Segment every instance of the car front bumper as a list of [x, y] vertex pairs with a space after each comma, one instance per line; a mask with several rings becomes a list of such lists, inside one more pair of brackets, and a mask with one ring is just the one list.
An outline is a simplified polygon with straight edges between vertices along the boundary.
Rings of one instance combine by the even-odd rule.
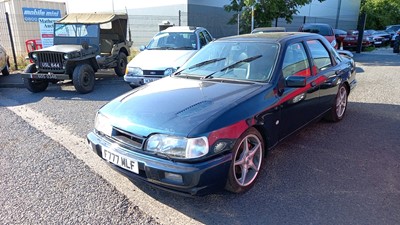
[[162, 76], [134, 76], [128, 75], [130, 76], [125, 75], [124, 77], [124, 81], [129, 83], [130, 85], [135, 86], [140, 86], [154, 81], [162, 78]]
[[[232, 155], [228, 154], [213, 158], [206, 161], [190, 163], [182, 162], [177, 162], [172, 160], [164, 159], [130, 150], [115, 144], [93, 132], [87, 134], [87, 139], [92, 149], [98, 156], [102, 158], [102, 149], [110, 149], [128, 159], [138, 162], [138, 172], [137, 174], [112, 163], [109, 163], [115, 170], [132, 180], [140, 179], [151, 183], [161, 188], [169, 191], [192, 195], [202, 195], [207, 194], [215, 190], [222, 189], [225, 185], [231, 163]], [[173, 177], [182, 177], [179, 181], [168, 178], [167, 174], [173, 174]]]

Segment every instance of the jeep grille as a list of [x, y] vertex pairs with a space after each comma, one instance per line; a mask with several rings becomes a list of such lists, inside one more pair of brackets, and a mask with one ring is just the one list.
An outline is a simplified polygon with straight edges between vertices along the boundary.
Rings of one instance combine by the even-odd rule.
[[40, 70], [48, 72], [49, 71], [56, 72], [63, 71], [63, 54], [65, 53], [43, 52], [38, 52], [37, 57], [38, 55], [37, 66], [38, 64]]

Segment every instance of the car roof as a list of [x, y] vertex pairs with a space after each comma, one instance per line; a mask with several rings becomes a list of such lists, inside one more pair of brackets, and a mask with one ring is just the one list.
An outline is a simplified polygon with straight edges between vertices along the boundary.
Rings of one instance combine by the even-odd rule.
[[278, 43], [287, 41], [292, 39], [304, 37], [323, 37], [317, 34], [301, 32], [269, 32], [267, 33], [262, 33], [246, 34], [227, 37], [220, 38], [216, 40], [216, 42], [223, 41], [258, 41], [265, 42]]
[[252, 32], [252, 33], [257, 32], [265, 31], [268, 32], [275, 32], [273, 31], [277, 32], [284, 31], [282, 32], [286, 31], [286, 28], [284, 27], [257, 27], [259, 28], [255, 28]]
[[201, 27], [187, 26], [171, 26], [173, 27], [168, 27], [168, 28], [162, 31], [163, 32], [195, 32], [196, 30], [205, 29]]

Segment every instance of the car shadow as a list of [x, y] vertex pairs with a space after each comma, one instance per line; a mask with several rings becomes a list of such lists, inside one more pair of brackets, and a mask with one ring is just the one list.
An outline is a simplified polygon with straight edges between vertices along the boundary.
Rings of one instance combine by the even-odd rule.
[[141, 189], [155, 199], [167, 205], [204, 224], [273, 224], [345, 224], [356, 223], [381, 224], [382, 221], [399, 221], [400, 204], [398, 205], [400, 185], [400, 153], [399, 149], [400, 141], [398, 133], [400, 129], [400, 105], [394, 105], [350, 102], [344, 119], [339, 123], [331, 123], [323, 121], [311, 124], [297, 133], [285, 140], [269, 153], [264, 164], [259, 178], [253, 188], [244, 194], [231, 194], [224, 191], [201, 197], [187, 197], [164, 191], [141, 182], [133, 182]]
[[[58, 100], [85, 101], [109, 101], [133, 89], [124, 81], [122, 77], [112, 76], [106, 76], [101, 76], [96, 78], [94, 89], [92, 92], [85, 94], [81, 94], [76, 91], [73, 85], [72, 81], [59, 82], [56, 84], [49, 83], [48, 88], [43, 92], [36, 93], [32, 93], [23, 87], [18, 89], [19, 94], [17, 101], [15, 104], [22, 105], [35, 102], [39, 102], [44, 98], [50, 98]], [[0, 93], [2, 93], [6, 96], [7, 92], [14, 92], [17, 90], [14, 88], [0, 88]]]

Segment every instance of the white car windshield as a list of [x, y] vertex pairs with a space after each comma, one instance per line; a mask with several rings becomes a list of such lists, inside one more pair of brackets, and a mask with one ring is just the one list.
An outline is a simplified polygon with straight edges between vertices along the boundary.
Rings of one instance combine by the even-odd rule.
[[183, 50], [196, 50], [197, 48], [197, 41], [196, 34], [191, 32], [162, 32], [158, 34], [150, 41], [150, 42], [146, 48], [150, 50], [159, 49]]

